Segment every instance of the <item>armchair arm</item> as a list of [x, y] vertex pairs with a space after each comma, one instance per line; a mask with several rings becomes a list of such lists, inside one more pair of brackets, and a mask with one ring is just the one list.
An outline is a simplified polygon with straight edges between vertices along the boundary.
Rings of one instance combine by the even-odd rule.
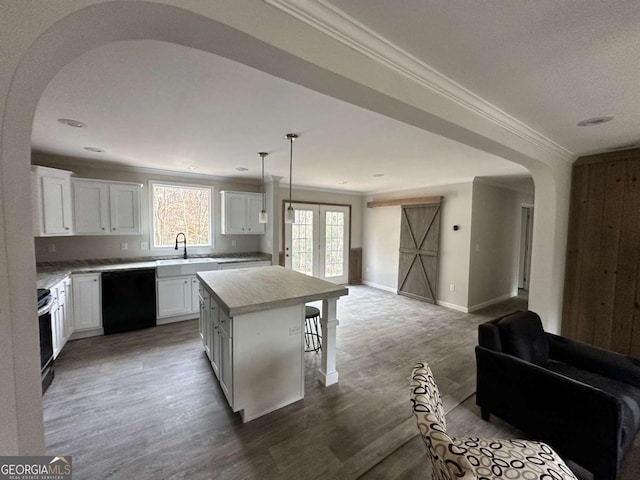
[[623, 355], [559, 336], [547, 333], [550, 354], [550, 358], [623, 382], [640, 389], [640, 360], [632, 357]]
[[602, 462], [612, 462], [609, 467], [616, 465], [621, 437], [621, 406], [618, 399], [608, 393], [509, 355], [476, 346], [477, 368], [477, 389], [476, 400], [478, 405], [521, 429], [533, 438], [548, 442], [564, 456], [572, 459], [592, 471], [600, 468]]

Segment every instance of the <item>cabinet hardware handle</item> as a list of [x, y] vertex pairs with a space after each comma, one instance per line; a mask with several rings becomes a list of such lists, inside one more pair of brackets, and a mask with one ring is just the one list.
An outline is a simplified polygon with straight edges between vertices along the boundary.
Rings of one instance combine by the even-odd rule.
[[97, 282], [97, 279], [93, 279], [93, 282]]
[[114, 227], [111, 229], [114, 231], [117, 229]]
[[65, 227], [65, 230], [69, 230], [69, 227]]
[[103, 232], [106, 228], [104, 227], [102, 227]]

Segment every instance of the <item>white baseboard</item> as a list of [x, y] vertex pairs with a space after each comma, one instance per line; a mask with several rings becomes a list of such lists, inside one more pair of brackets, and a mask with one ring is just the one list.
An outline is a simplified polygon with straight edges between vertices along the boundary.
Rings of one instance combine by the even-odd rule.
[[388, 287], [384, 285], [379, 284], [365, 280], [363, 280], [363, 284], [364, 284], [373, 288], [374, 288], [390, 292], [396, 294], [397, 294], [397, 290], [396, 288]]
[[507, 300], [516, 296], [511, 293], [504, 295], [472, 306], [468, 308], [468, 312], [470, 313], [491, 305]]
[[439, 300], [437, 300], [436, 303], [437, 305], [441, 306], [458, 311], [465, 313], [469, 313], [469, 309], [466, 307]]
[[190, 314], [172, 317], [162, 318], [157, 319], [156, 324], [159, 325], [163, 325], [182, 321], [191, 320], [199, 317], [199, 313], [192, 313]]
[[78, 339], [104, 335], [104, 331], [102, 327], [98, 327], [100, 328], [96, 328], [76, 331], [69, 337], [69, 340], [74, 340]]

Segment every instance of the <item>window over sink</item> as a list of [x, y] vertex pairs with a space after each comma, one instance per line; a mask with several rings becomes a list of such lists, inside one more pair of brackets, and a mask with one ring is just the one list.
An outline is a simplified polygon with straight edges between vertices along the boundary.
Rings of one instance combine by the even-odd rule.
[[189, 247], [213, 247], [212, 209], [213, 188], [209, 186], [168, 183], [156, 181], [150, 181], [151, 208], [151, 224], [153, 249], [174, 248], [177, 232], [185, 232]]

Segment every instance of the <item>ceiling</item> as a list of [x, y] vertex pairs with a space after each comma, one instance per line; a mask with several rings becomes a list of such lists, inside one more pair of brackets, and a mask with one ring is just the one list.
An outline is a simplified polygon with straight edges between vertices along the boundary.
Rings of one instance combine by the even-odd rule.
[[[640, 41], [640, 2], [628, 0], [610, 2], [598, 0], [485, 0], [479, 1], [457, 0], [330, 0], [324, 1], [398, 47], [577, 155], [601, 152], [618, 146], [640, 142], [640, 57], [637, 52]], [[606, 115], [615, 115], [614, 121], [595, 127], [577, 127], [581, 120]]]
[[[35, 151], [133, 166], [238, 178], [258, 179], [260, 175], [259, 150], [271, 153], [265, 160], [266, 175], [281, 176], [286, 184], [289, 177], [289, 145], [284, 136], [290, 131], [301, 135], [294, 144], [293, 185], [363, 193], [409, 189], [424, 186], [469, 181], [475, 176], [497, 176], [506, 181], [528, 175], [526, 169], [514, 163], [283, 80], [238, 63], [206, 52], [157, 41], [115, 42], [88, 52], [63, 68], [45, 89], [36, 111], [32, 136], [32, 147]], [[57, 122], [61, 117], [85, 122], [86, 128], [73, 128]], [[88, 152], [83, 147], [98, 147], [103, 153]], [[242, 173], [236, 168], [248, 168]]]
[[[260, 178], [258, 151], [267, 151], [266, 174], [281, 176], [288, 182], [288, 145], [283, 136], [289, 131], [302, 134], [294, 146], [294, 185], [357, 192], [379, 192], [466, 181], [478, 175], [508, 182], [528, 176], [526, 169], [514, 163], [346, 103], [215, 55], [162, 42], [138, 41], [111, 44], [89, 52], [66, 66], [50, 83], [40, 101], [34, 121], [32, 145], [36, 151], [134, 166], [248, 179]], [[536, 0], [485, 0], [481, 2], [428, 0], [324, 0], [317, 2], [452, 80], [578, 156], [640, 142], [640, 58], [636, 53], [640, 40], [640, 1], [605, 2], [594, 0]], [[594, 127], [577, 127], [578, 120], [602, 115], [614, 115], [614, 121]], [[57, 123], [58, 118], [71, 118], [87, 123], [86, 128], [76, 129]], [[82, 147], [102, 148], [104, 153], [90, 153]]]

